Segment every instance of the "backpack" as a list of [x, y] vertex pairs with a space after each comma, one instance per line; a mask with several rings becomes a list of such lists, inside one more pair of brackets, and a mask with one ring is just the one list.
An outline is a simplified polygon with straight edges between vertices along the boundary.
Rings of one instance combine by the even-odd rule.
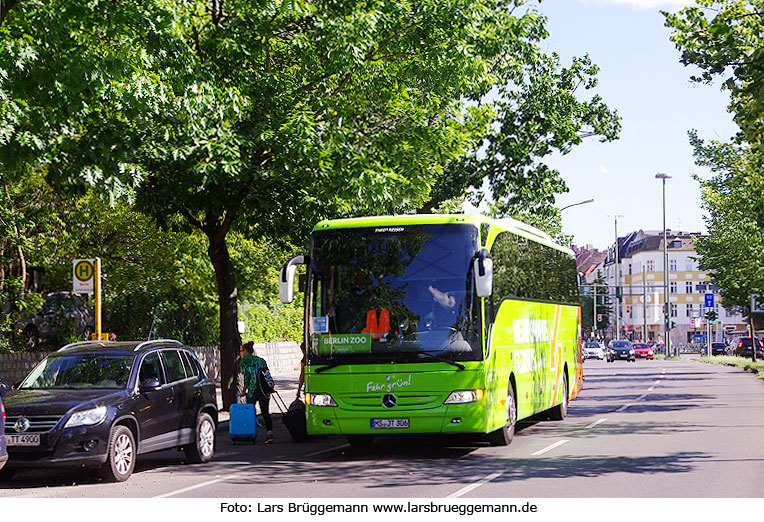
[[275, 384], [273, 379], [270, 373], [269, 369], [265, 368], [259, 371], [258, 376], [258, 381], [259, 387], [261, 392], [267, 396], [271, 395], [275, 390]]

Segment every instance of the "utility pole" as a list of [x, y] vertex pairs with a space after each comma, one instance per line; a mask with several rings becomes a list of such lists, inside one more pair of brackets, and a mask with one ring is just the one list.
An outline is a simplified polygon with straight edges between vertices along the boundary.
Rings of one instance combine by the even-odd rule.
[[757, 343], [757, 339], [755, 335], [753, 315], [754, 311], [756, 308], [757, 299], [759, 296], [759, 294], [751, 294], [750, 308], [749, 319], [751, 335], [752, 353], [752, 363], [756, 364], [757, 360], [756, 347]]
[[648, 341], [647, 330], [646, 302], [646, 291], [647, 287], [646, 280], [646, 268], [643, 262], [642, 270], [643, 292], [642, 305], [643, 303], [643, 332], [642, 341], [646, 343]]

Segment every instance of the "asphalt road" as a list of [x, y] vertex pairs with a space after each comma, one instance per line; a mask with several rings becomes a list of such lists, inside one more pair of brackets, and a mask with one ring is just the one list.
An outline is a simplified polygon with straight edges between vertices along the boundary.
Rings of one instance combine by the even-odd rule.
[[764, 497], [764, 383], [747, 373], [727, 367], [702, 364], [686, 359], [607, 363], [595, 360], [585, 362], [585, 389], [570, 406], [568, 417], [561, 423], [537, 419], [523, 424], [509, 447], [495, 447], [469, 440], [416, 437], [379, 437], [370, 451], [352, 451], [342, 438], [326, 438], [295, 445], [277, 418], [275, 445], [232, 445], [227, 437], [227, 423], [219, 426], [216, 458], [208, 465], [185, 465], [181, 452], [171, 451], [148, 455], [139, 460], [135, 474], [124, 484], [104, 484], [87, 470], [26, 470], [17, 474], [12, 484], [1, 484], [0, 497], [33, 498], [123, 497], [208, 498], [430, 498], [669, 497]]

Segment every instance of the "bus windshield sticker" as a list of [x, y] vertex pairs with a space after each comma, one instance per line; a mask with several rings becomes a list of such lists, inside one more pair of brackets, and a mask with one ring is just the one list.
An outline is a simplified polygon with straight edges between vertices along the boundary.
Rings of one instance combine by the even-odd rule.
[[321, 335], [319, 342], [319, 355], [349, 354], [371, 353], [371, 334], [367, 333], [361, 333], [357, 334], [349, 334]]
[[328, 319], [327, 315], [322, 317], [313, 317], [311, 323], [311, 332], [315, 334], [324, 334], [329, 332], [328, 323]]

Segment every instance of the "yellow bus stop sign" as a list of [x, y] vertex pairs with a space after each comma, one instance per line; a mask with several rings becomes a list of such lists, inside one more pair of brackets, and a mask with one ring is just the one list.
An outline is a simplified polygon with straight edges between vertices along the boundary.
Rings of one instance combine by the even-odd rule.
[[75, 259], [73, 262], [73, 293], [94, 293], [95, 259]]

